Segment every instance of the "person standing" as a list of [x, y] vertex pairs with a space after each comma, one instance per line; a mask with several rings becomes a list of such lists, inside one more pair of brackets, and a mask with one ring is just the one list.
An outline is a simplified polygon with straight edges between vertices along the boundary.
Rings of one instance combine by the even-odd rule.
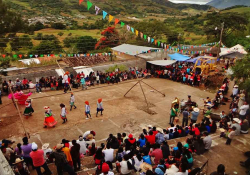
[[58, 175], [63, 175], [63, 171], [68, 172], [69, 175], [76, 175], [76, 174], [72, 168], [69, 164], [67, 160], [66, 156], [62, 150], [62, 148], [65, 146], [62, 144], [57, 144], [56, 149], [56, 151], [50, 154], [50, 157], [55, 159], [55, 164], [57, 168], [57, 171]]
[[33, 169], [34, 169], [33, 163], [31, 158], [30, 155], [30, 154], [32, 150], [32, 144], [30, 143], [28, 143], [28, 139], [29, 138], [25, 137], [21, 140], [23, 141], [23, 146], [22, 144], [21, 149], [23, 153], [23, 157], [24, 161], [27, 165], [27, 166], [32, 165]]
[[80, 83], [81, 81], [82, 90], [87, 89], [86, 84], [86, 82], [84, 76], [82, 74], [81, 78]]
[[74, 107], [75, 110], [77, 108], [74, 103], [75, 103], [75, 98], [73, 94], [74, 93], [71, 93], [70, 102], [70, 111], [72, 111], [72, 107]]
[[248, 108], [249, 110], [249, 104], [248, 106], [247, 102], [244, 102], [242, 106], [238, 109], [240, 109], [239, 116], [239, 118], [243, 121], [245, 118], [246, 120], [246, 115]]
[[102, 113], [104, 109], [103, 108], [102, 99], [100, 99], [102, 98], [98, 99], [97, 106], [97, 110], [96, 117], [97, 117], [99, 110], [101, 113], [102, 116], [103, 114]]
[[189, 111], [188, 113], [187, 108], [185, 108], [183, 112], [183, 114], [182, 127], [183, 127], [188, 125], [188, 121]]
[[88, 101], [85, 101], [85, 111], [86, 119], [89, 119], [88, 115], [89, 117], [90, 115], [90, 120], [92, 118], [90, 112], [90, 106]]
[[64, 93], [67, 93], [67, 91], [69, 88], [69, 75], [68, 77], [69, 73], [68, 71], [64, 74], [63, 79], [62, 81], [64, 85]]
[[205, 150], [208, 151], [211, 147], [212, 143], [212, 139], [211, 136], [209, 136], [208, 132], [204, 132], [203, 135], [204, 136], [206, 137], [203, 139], [203, 141], [205, 146]]
[[194, 108], [192, 112], [191, 113], [191, 121], [192, 123], [196, 123], [197, 120], [200, 112], [199, 113], [199, 108]]
[[72, 146], [70, 151], [73, 162], [74, 170], [75, 172], [80, 170], [81, 165], [80, 160], [80, 145], [75, 141], [77, 140], [72, 140], [72, 145], [74, 146]]
[[48, 106], [46, 106], [44, 107], [45, 111], [45, 117], [44, 124], [44, 128], [51, 127], [55, 127], [56, 123], [57, 125], [57, 120], [56, 122], [53, 116], [52, 111]]
[[67, 122], [66, 112], [66, 108], [64, 104], [61, 103], [60, 105], [61, 109], [61, 116], [60, 114], [62, 121], [63, 119], [63, 125], [66, 121]]
[[[33, 142], [32, 145], [32, 152], [30, 154], [31, 159], [32, 157], [33, 164], [36, 170], [38, 175], [47, 174], [45, 175], [50, 175], [52, 174], [49, 168], [48, 167], [47, 163], [45, 162], [44, 155], [44, 151], [40, 149], [38, 151], [38, 147], [37, 144]], [[44, 173], [41, 172], [41, 168], [42, 166], [45, 171]]]
[[172, 106], [170, 114], [170, 123], [168, 124], [173, 124], [174, 120], [177, 115], [178, 110], [179, 109], [175, 108], [175, 106]]
[[33, 109], [31, 104], [31, 100], [32, 99], [28, 98], [25, 103], [25, 107], [26, 107], [24, 111], [23, 115], [27, 117], [27, 116], [31, 116], [34, 111], [34, 109]]
[[86, 153], [86, 148], [87, 150], [86, 145], [86, 143], [84, 139], [83, 140], [83, 136], [79, 136], [79, 140], [78, 138], [77, 142], [80, 146], [80, 154], [85, 155]]

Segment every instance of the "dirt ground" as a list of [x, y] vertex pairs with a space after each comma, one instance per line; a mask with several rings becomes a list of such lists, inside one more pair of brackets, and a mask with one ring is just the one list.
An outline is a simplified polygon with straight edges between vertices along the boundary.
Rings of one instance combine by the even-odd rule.
[[[70, 140], [77, 139], [79, 135], [88, 130], [92, 130], [96, 131], [96, 142], [99, 144], [105, 141], [110, 133], [115, 134], [119, 132], [133, 133], [137, 137], [145, 127], [149, 124], [163, 128], [169, 127], [169, 115], [171, 103], [175, 97], [186, 100], [188, 95], [192, 95], [192, 100], [197, 102], [199, 106], [203, 106], [203, 99], [207, 97], [213, 98], [214, 94], [209, 92], [168, 80], [151, 78], [151, 79], [142, 80], [166, 95], [165, 98], [159, 93], [142, 83], [142, 87], [149, 103], [151, 116], [147, 111], [147, 106], [145, 102], [144, 97], [139, 84], [128, 93], [126, 97], [123, 95], [138, 81], [134, 80], [120, 83], [117, 85], [103, 85], [92, 87], [84, 91], [74, 89], [77, 109], [72, 109], [67, 116], [69, 121], [63, 125], [60, 116], [60, 109], [59, 104], [62, 103], [66, 104], [66, 107], [69, 111], [69, 103], [70, 93], [65, 94], [61, 91], [50, 91], [32, 94], [32, 103], [35, 113], [28, 119], [23, 118], [25, 127], [31, 137], [30, 142], [36, 142], [40, 148], [43, 143], [50, 143], [50, 147], [54, 147], [58, 143], [64, 138]], [[219, 163], [225, 164], [227, 168], [227, 173], [233, 174], [235, 171], [243, 175], [246, 170], [239, 165], [239, 161], [246, 159], [241, 152], [248, 151], [250, 136], [246, 135], [238, 137], [233, 141], [231, 146], [225, 145], [225, 140], [218, 137], [219, 132], [213, 136], [213, 147], [211, 151], [201, 156], [195, 156], [195, 167], [201, 166], [209, 158], [208, 172], [215, 171]], [[1, 112], [0, 117], [2, 121], [0, 124], [0, 139], [9, 138], [16, 141], [16, 143], [21, 142], [24, 132], [19, 118], [13, 105], [9, 105], [3, 108], [1, 107], [11, 101], [4, 96], [3, 103], [0, 107]], [[49, 106], [52, 110], [58, 123], [55, 128], [43, 128], [44, 112], [43, 106]], [[102, 98], [104, 107], [104, 116], [95, 117], [97, 98]], [[90, 103], [92, 120], [85, 120], [84, 109], [84, 103], [87, 99]], [[169, 141], [169, 144], [176, 145], [178, 139], [173, 141]], [[178, 140], [184, 142], [185, 138]], [[24, 107], [20, 106], [22, 112]], [[199, 120], [204, 116], [200, 115]]]

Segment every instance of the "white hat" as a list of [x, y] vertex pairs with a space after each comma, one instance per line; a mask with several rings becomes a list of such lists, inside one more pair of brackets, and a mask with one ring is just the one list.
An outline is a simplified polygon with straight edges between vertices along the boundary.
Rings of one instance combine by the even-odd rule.
[[148, 125], [148, 128], [152, 128], [152, 125]]
[[163, 129], [158, 127], [155, 129], [161, 133], [163, 133]]
[[222, 132], [225, 132], [225, 129], [222, 128], [218, 129]]
[[233, 118], [234, 121], [238, 123], [240, 123], [240, 119], [236, 118]]
[[34, 142], [32, 144], [32, 150], [37, 150], [38, 149], [38, 145]]
[[239, 86], [238, 85], [234, 85], [234, 88], [238, 88]]
[[199, 108], [194, 108], [194, 110], [193, 108], [194, 112], [199, 112]]
[[48, 149], [49, 145], [49, 143], [46, 143], [42, 145], [42, 149]]
[[17, 164], [24, 161], [25, 160], [23, 160], [19, 158], [16, 159], [14, 164]]

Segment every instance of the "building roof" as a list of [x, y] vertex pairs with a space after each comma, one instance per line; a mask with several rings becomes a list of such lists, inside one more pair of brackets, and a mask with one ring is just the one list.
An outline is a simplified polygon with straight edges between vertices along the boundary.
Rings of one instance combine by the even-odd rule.
[[190, 59], [190, 57], [177, 53], [173, 53], [175, 54], [169, 54], [169, 56], [171, 59], [172, 60], [181, 61], [185, 61], [189, 59]]
[[125, 53], [129, 55], [130, 55], [134, 56], [142, 53], [146, 53], [147, 51], [154, 50], [159, 50], [159, 48], [154, 48], [150, 47], [140, 46], [127, 44], [124, 44], [120, 45], [111, 49], [114, 51]]
[[158, 60], [154, 61], [147, 61], [148, 63], [159, 66], [166, 66], [174, 64], [176, 61], [174, 60]]

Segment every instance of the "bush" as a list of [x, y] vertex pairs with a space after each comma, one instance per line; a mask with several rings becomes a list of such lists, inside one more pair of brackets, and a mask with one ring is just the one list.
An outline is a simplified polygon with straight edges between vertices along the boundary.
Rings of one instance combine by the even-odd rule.
[[127, 71], [128, 69], [128, 67], [124, 65], [115, 65], [111, 67], [108, 67], [110, 68], [105, 71], [108, 72], [113, 72], [117, 69], [120, 71]]
[[62, 32], [60, 32], [56, 35], [63, 36], [65, 34]]

